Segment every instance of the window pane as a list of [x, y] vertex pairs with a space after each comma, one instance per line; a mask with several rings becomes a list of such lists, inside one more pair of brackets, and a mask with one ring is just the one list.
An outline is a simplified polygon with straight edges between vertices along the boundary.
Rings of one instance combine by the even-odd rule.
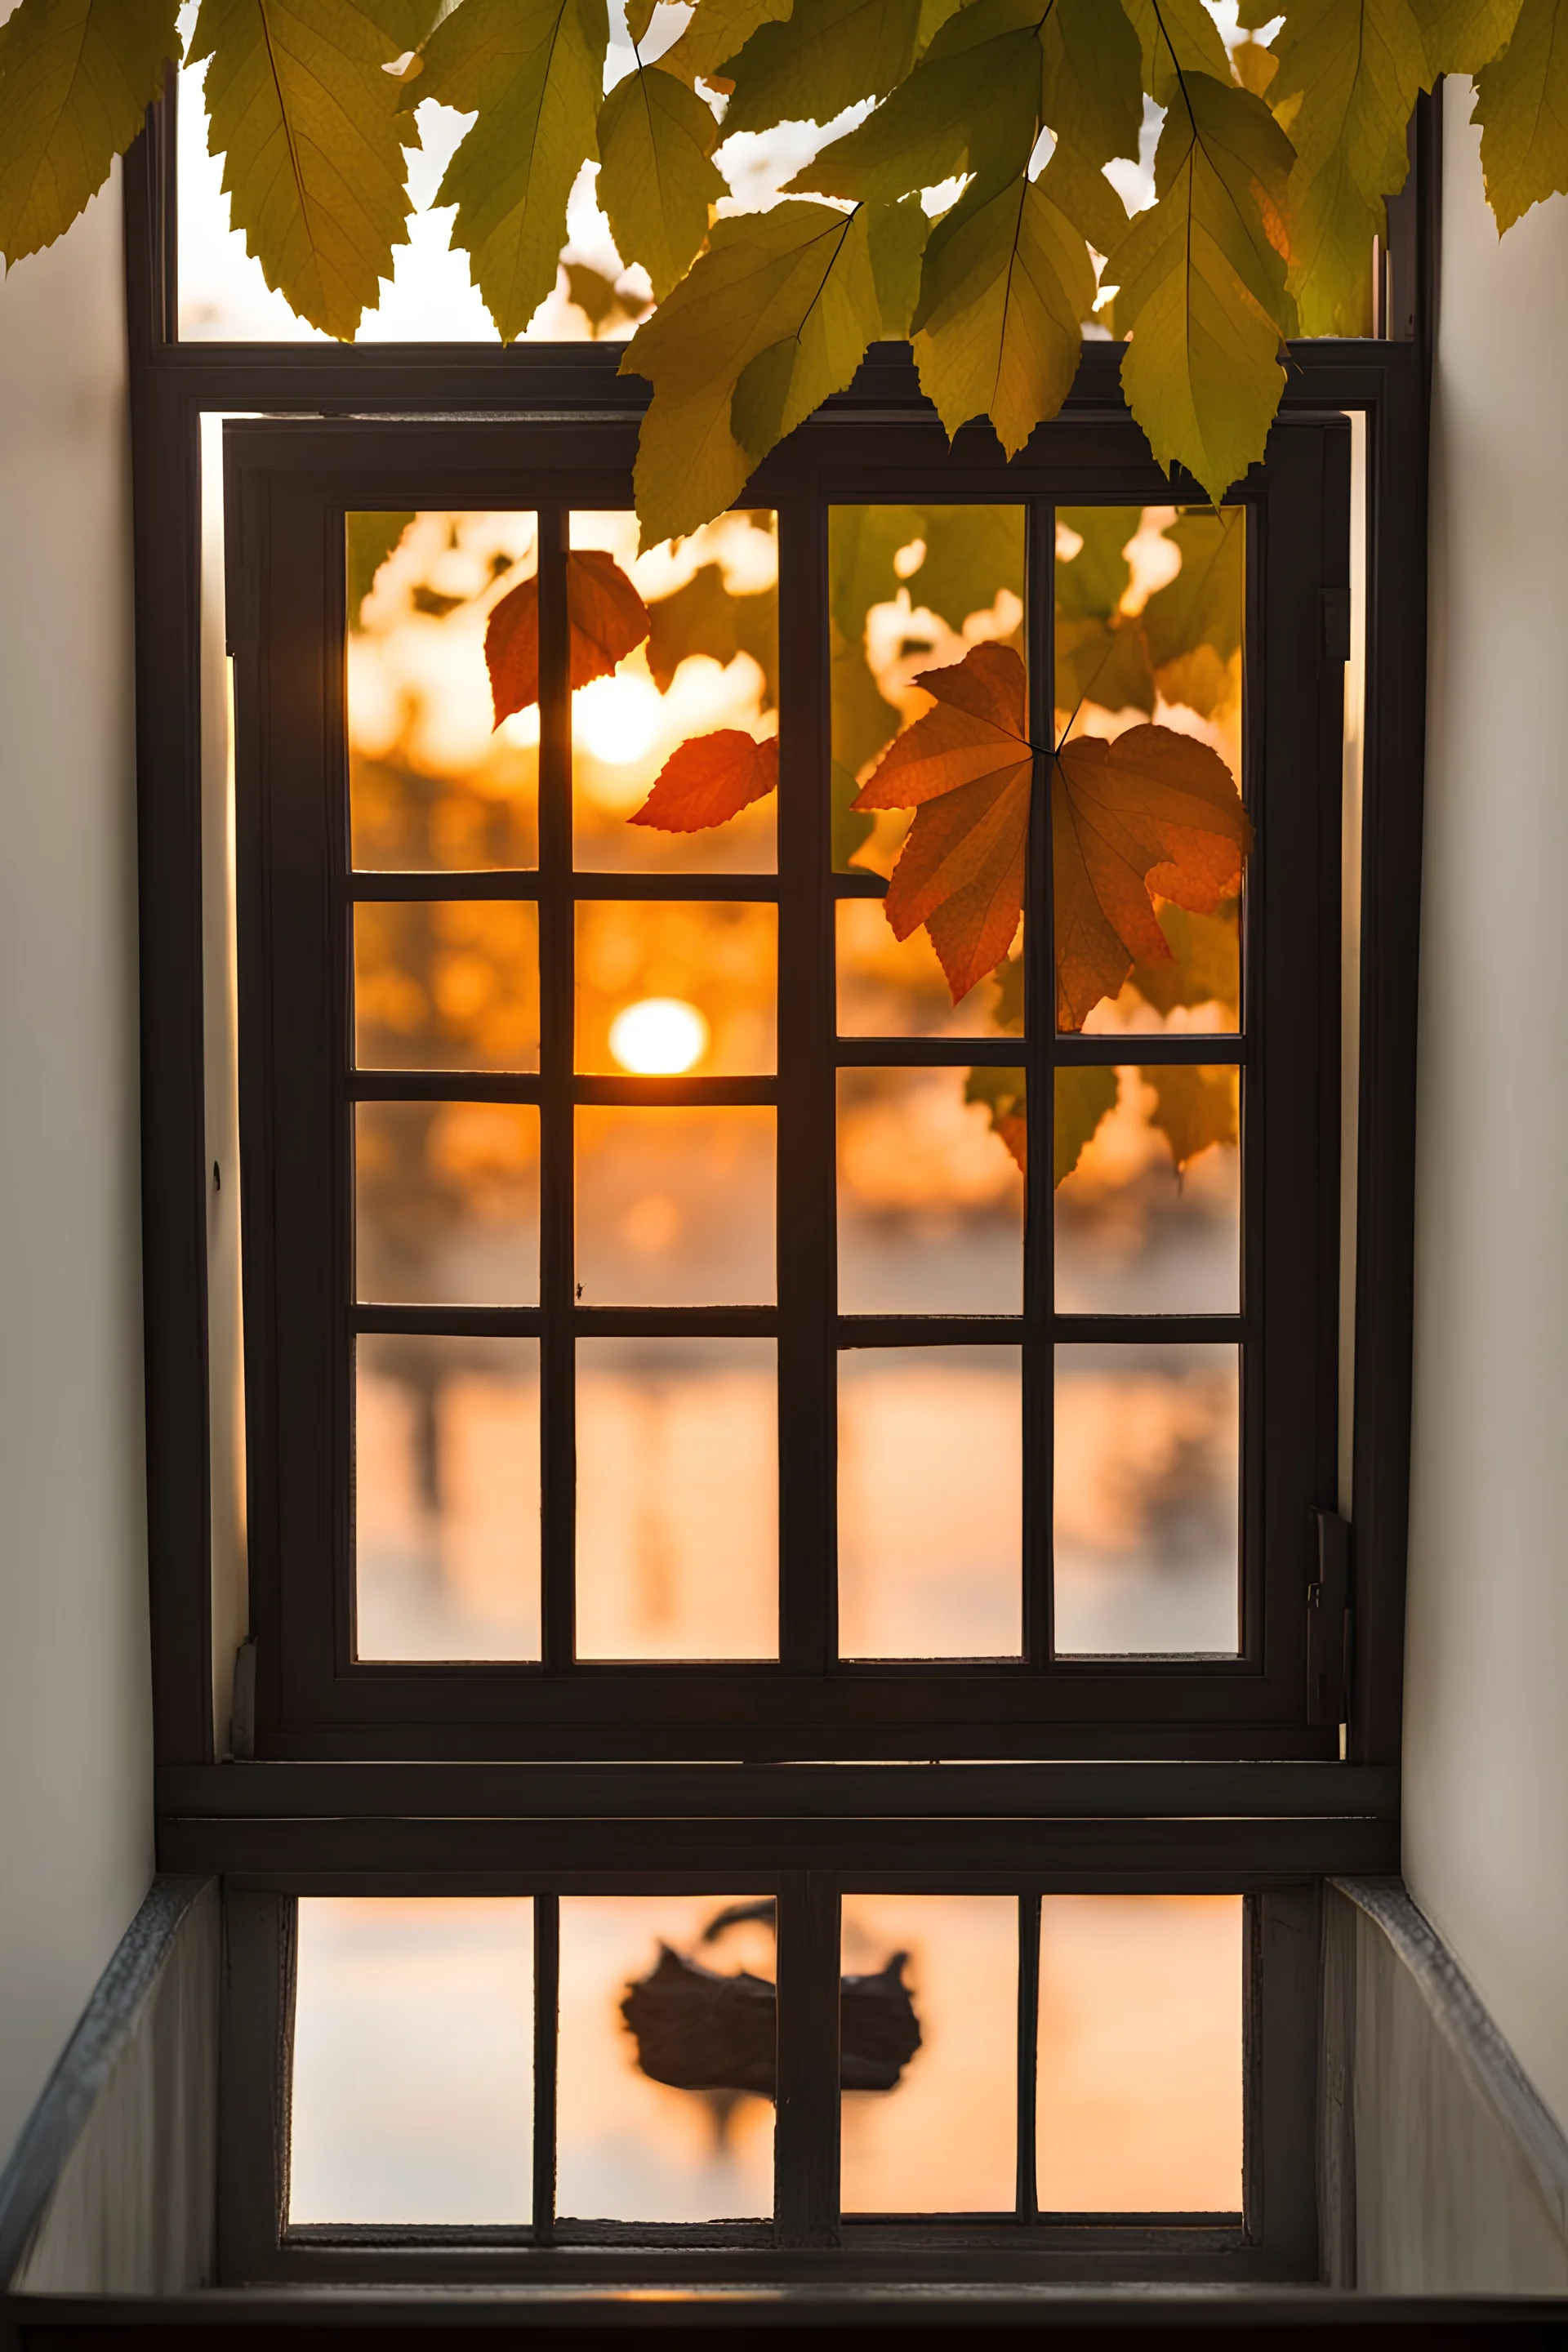
[[993, 1036], [1024, 1032], [1022, 928], [1010, 960], [954, 1005], [939, 960], [923, 927], [900, 942], [895, 937], [879, 899], [843, 899], [837, 906], [837, 1025], [841, 1035]]
[[629, 1306], [758, 1304], [775, 1296], [774, 1112], [767, 1108], [658, 1108], [591, 1106], [576, 1112], [577, 1262], [579, 1294], [584, 1304]]
[[361, 904], [354, 908], [355, 1055], [361, 1069], [435, 1069], [531, 1072], [539, 1068], [538, 916], [534, 905], [479, 900]]
[[762, 740], [777, 733], [777, 551], [775, 517], [765, 509], [726, 514], [678, 541], [665, 541], [639, 556], [637, 518], [627, 509], [572, 516], [571, 547], [610, 554], [647, 604], [651, 626], [647, 639], [619, 661], [613, 676], [590, 680], [573, 696], [574, 828], [575, 865], [591, 871], [773, 872], [776, 863], [776, 792], [757, 801], [719, 826], [678, 834], [629, 824], [675, 750], [689, 740], [730, 729]]
[[604, 1339], [579, 1341], [577, 1352], [577, 1654], [584, 1657], [621, 1660], [773, 1658], [778, 1654], [776, 1349], [772, 1339]]
[[1239, 1350], [1217, 1344], [1092, 1346], [1074, 1344], [1056, 1349], [1054, 1556], [1056, 1647], [1059, 1653], [1235, 1654], [1238, 1645]]
[[576, 1066], [590, 1073], [746, 1075], [772, 1073], [776, 1067], [777, 908], [768, 904], [602, 901], [579, 904], [576, 912]]
[[850, 803], [893, 735], [932, 706], [930, 695], [913, 682], [920, 673], [960, 661], [981, 641], [1010, 642], [1022, 653], [1026, 518], [1021, 506], [836, 506], [829, 525], [833, 863], [839, 871], [857, 866], [889, 874], [910, 823], [909, 812], [856, 813]]
[[1078, 1158], [1055, 1192], [1055, 1279], [1057, 1310], [1068, 1313], [1237, 1313], [1240, 1298], [1241, 1188], [1238, 1071], [1220, 1066], [1148, 1066], [1112, 1070], [1071, 1068], [1056, 1071], [1057, 1168]]
[[466, 1103], [359, 1103], [355, 1109], [356, 1295], [362, 1301], [505, 1306], [537, 1303], [539, 1294], [539, 1111], [531, 1106]]
[[1239, 2212], [1242, 2203], [1243, 2063], [1243, 1901], [1238, 1895], [1047, 1895], [1042, 1904], [1037, 2096], [1037, 2197], [1044, 2212]]
[[1017, 1900], [1005, 1896], [846, 1895], [843, 1906], [843, 1965], [846, 1979], [841, 2002], [842, 2204], [846, 2212], [1013, 2212], [1016, 2205]]
[[[773, 2210], [774, 1958], [770, 1906], [753, 1896], [565, 1897], [561, 1904], [558, 2211], [569, 2217], [662, 2222], [765, 2218]], [[769, 1914], [722, 1923], [732, 1910]]]
[[528, 1898], [336, 1896], [303, 1896], [299, 1902], [289, 2164], [290, 2223], [528, 2224], [531, 2219], [533, 1976], [532, 1904]]
[[537, 863], [538, 705], [496, 725], [484, 648], [489, 616], [499, 603], [536, 574], [536, 519], [531, 512], [351, 512], [346, 526], [348, 641], [346, 697], [353, 861], [359, 870], [448, 870], [528, 867]]
[[363, 1660], [532, 1660], [540, 1656], [540, 1542], [539, 1346], [534, 1339], [362, 1335], [356, 1344], [355, 1438], [356, 1654]]
[[[1150, 721], [1208, 744], [1241, 782], [1246, 521], [1241, 509], [1068, 507], [1058, 509], [1055, 655], [1057, 730], [1110, 739]], [[1120, 992], [1090, 1010], [1083, 1024], [1089, 1032], [1235, 1031], [1239, 1017], [1239, 896], [1203, 915], [1158, 900], [1156, 917], [1170, 955], [1142, 957]], [[1067, 867], [1058, 862], [1058, 937], [1072, 921]]]
[[936, 1347], [847, 1351], [838, 1358], [838, 1648], [845, 1658], [1016, 1657], [1021, 1652], [1022, 1438], [1021, 1350], [1016, 1348]]
[[[1022, 1309], [1023, 1177], [974, 1083], [998, 1075], [950, 1069], [846, 1069], [838, 1080], [838, 1292], [842, 1312], [1017, 1313]], [[1022, 1101], [1022, 1071], [1011, 1075]]]

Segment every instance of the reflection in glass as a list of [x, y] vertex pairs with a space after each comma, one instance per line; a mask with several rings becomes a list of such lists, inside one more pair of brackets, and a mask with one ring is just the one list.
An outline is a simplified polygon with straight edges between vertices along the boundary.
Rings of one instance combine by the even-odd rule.
[[528, 1338], [468, 1338], [363, 1334], [356, 1342], [354, 1498], [356, 1654], [361, 1660], [531, 1660], [540, 1656], [540, 1535], [539, 1342]]
[[538, 915], [533, 904], [477, 900], [362, 903], [354, 908], [355, 1058], [361, 1069], [437, 1069], [530, 1072], [539, 1068]]
[[1054, 1513], [1055, 1643], [1058, 1653], [1121, 1654], [1236, 1654], [1238, 1642], [1239, 1351], [1233, 1346], [1205, 1344], [1063, 1345], [1056, 1349]]
[[531, 867], [537, 863], [538, 708], [531, 707], [496, 727], [483, 642], [494, 604], [536, 573], [536, 520], [531, 512], [422, 512], [355, 511], [346, 518], [347, 618], [346, 704], [353, 861], [357, 869], [425, 871]]
[[773, 1658], [778, 1655], [776, 1348], [771, 1339], [580, 1339], [577, 1349], [577, 1655], [618, 1660]]
[[1239, 1308], [1240, 1223], [1239, 1073], [1230, 1066], [1168, 1065], [1122, 1067], [1119, 1072], [1059, 1068], [1055, 1076], [1059, 1165], [1097, 1115], [1099, 1121], [1054, 1196], [1056, 1308], [1064, 1313], [1236, 1313]]
[[767, 510], [729, 512], [677, 541], [664, 541], [639, 556], [637, 518], [629, 510], [576, 513], [571, 519], [571, 547], [609, 552], [629, 578], [649, 609], [649, 638], [620, 661], [613, 676], [592, 680], [573, 696], [574, 834], [575, 865], [589, 871], [773, 872], [776, 864], [776, 794], [765, 797], [719, 827], [677, 835], [628, 824], [676, 747], [690, 738], [733, 728], [764, 740], [777, 730], [777, 547], [775, 517]]
[[[1055, 646], [1056, 730], [1110, 738], [1151, 721], [1204, 741], [1241, 778], [1246, 520], [1241, 509], [1068, 507], [1058, 509]], [[1239, 898], [1213, 917], [1199, 916], [1161, 900], [1156, 911], [1171, 956], [1138, 962], [1119, 994], [1093, 1008], [1083, 1025], [1089, 1033], [1236, 1032], [1240, 1015]]]
[[1239, 2212], [1242, 2204], [1243, 2065], [1243, 1900], [1237, 1895], [1047, 1895], [1042, 1904], [1037, 2096], [1037, 2198], [1044, 2212]]
[[1022, 1175], [976, 1087], [992, 1074], [958, 1068], [844, 1070], [838, 1080], [838, 1279], [840, 1309], [845, 1312], [1021, 1312], [1024, 1192]]
[[533, 1908], [529, 1898], [304, 1896], [299, 1899], [289, 2153], [289, 2223], [528, 2224], [531, 2219]]
[[858, 1036], [992, 1036], [1023, 1033], [1022, 931], [1011, 958], [995, 976], [985, 978], [954, 1007], [941, 963], [923, 927], [900, 942], [889, 926], [881, 903], [874, 899], [842, 899], [836, 908], [838, 1034]]
[[539, 1294], [539, 1112], [535, 1107], [481, 1103], [361, 1103], [355, 1107], [356, 1296], [361, 1301], [504, 1306], [537, 1303]]
[[[770, 1904], [752, 1895], [565, 1896], [561, 1904], [558, 2211], [573, 2218], [666, 2222], [768, 2217], [773, 2210], [773, 2113], [765, 2066], [773, 2042], [771, 1991], [775, 1971]], [[721, 2079], [690, 2087], [690, 2078], [709, 2072]]]
[[769, 1303], [775, 1296], [774, 1112], [760, 1107], [691, 1108], [593, 1106], [576, 1111], [577, 1275], [580, 1298], [587, 1305], [721, 1305]]
[[1009, 1346], [846, 1350], [838, 1359], [838, 1649], [845, 1658], [1004, 1657], [1021, 1652], [1022, 1437], [1021, 1350]]
[[975, 643], [998, 640], [1022, 646], [1025, 527], [1022, 506], [837, 506], [830, 512], [829, 533], [833, 864], [840, 871], [857, 866], [887, 874], [910, 823], [908, 812], [858, 813], [850, 807], [856, 793], [895, 733], [931, 707], [931, 697], [913, 682], [920, 672], [962, 661]]
[[[874, 1977], [889, 1969], [908, 1988], [921, 2040], [890, 2091], [845, 2089], [842, 2098], [841, 2200], [845, 2212], [1013, 2212], [1016, 2200], [1016, 2033], [1018, 1905], [1015, 1897], [989, 1895], [900, 1895], [845, 1894], [841, 1962], [847, 1979]], [[844, 2048], [851, 2047], [848, 1985], [840, 2016]]]
[[576, 911], [576, 1063], [579, 1070], [595, 1073], [690, 1071], [700, 1076], [766, 1074], [776, 1069], [777, 910], [774, 906], [721, 901], [580, 902]]

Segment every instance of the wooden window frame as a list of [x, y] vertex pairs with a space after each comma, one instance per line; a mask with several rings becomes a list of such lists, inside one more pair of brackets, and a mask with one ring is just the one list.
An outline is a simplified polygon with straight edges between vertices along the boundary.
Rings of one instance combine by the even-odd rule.
[[[828, 1921], [840, 1885], [907, 1891], [1244, 1892], [1249, 1899], [1247, 2195], [1239, 2240], [1195, 2249], [1196, 2275], [1315, 2275], [1310, 2167], [1316, 1881], [1396, 1869], [1412, 1306], [1415, 1026], [1425, 678], [1426, 461], [1437, 239], [1438, 114], [1423, 100], [1413, 128], [1413, 180], [1391, 211], [1383, 340], [1292, 345], [1279, 438], [1310, 420], [1359, 412], [1366, 433], [1368, 706], [1364, 751], [1353, 1380], [1353, 1662], [1341, 1761], [1315, 1738], [1287, 1757], [1276, 1738], [1137, 1737], [1131, 1717], [1108, 1748], [1103, 1718], [1081, 1755], [1070, 1736], [921, 1748], [944, 1761], [858, 1761], [847, 1740], [816, 1764], [781, 1739], [757, 1762], [605, 1760], [598, 1738], [552, 1760], [527, 1760], [512, 1740], [447, 1743], [421, 1730], [398, 1760], [375, 1724], [317, 1725], [297, 1756], [262, 1707], [269, 1756], [237, 1762], [214, 1731], [203, 1014], [200, 637], [201, 419], [216, 414], [297, 421], [292, 447], [350, 416], [416, 437], [445, 418], [469, 431], [617, 430], [628, 446], [647, 394], [610, 349], [181, 344], [177, 338], [173, 87], [124, 163], [136, 582], [145, 1372], [159, 1868], [223, 1874], [229, 1916], [223, 2138], [224, 2277], [420, 2277], [515, 2274], [516, 2251], [287, 2246], [279, 2228], [289, 1905], [301, 1892], [574, 1892], [595, 1887], [776, 1885], [785, 1998], [780, 2135], [797, 2150], [768, 2249], [685, 2248], [675, 2276], [921, 2279], [1173, 2276], [1184, 2249], [1118, 2221], [1058, 2237], [1020, 2218], [1004, 2244], [963, 2242], [963, 2225], [901, 2225], [878, 2248], [837, 2230], [825, 2151], [837, 2145], [837, 1944]], [[1146, 459], [1118, 476], [1130, 440], [1115, 346], [1091, 343], [1049, 446], [1052, 495], [1063, 495], [1065, 449], [1096, 468], [1101, 495], [1149, 479]], [[893, 432], [932, 438], [907, 350], [879, 345], [806, 436], [814, 451], [873, 448]], [[552, 2277], [669, 2279], [672, 2251], [637, 2247], [532, 2248]], [[253, 572], [240, 562], [230, 623], [244, 640]]]

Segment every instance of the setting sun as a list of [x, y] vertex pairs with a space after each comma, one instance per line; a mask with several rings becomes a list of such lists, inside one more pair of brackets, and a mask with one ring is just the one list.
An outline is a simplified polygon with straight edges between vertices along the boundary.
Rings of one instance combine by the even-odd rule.
[[708, 1022], [696, 1007], [679, 999], [648, 998], [626, 1006], [613, 1021], [609, 1034], [610, 1051], [623, 1068], [637, 1075], [673, 1075], [690, 1070], [707, 1051], [710, 1035]]
[[658, 690], [648, 679], [634, 674], [597, 678], [574, 694], [575, 738], [595, 760], [605, 765], [625, 766], [644, 759], [658, 730], [662, 705]]

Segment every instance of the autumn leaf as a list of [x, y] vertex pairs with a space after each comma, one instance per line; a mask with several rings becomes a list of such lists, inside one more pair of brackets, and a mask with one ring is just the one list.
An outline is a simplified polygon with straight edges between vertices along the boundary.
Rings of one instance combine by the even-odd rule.
[[1026, 1108], [1026, 1072], [1021, 1068], [978, 1066], [969, 1070], [965, 1084], [964, 1099], [967, 1104], [982, 1104], [988, 1109], [991, 1131], [999, 1136], [1022, 1172], [1026, 1173], [1027, 1124]]
[[670, 833], [692, 833], [721, 824], [775, 789], [778, 779], [778, 745], [776, 737], [759, 742], [742, 730], [724, 729], [683, 741], [666, 761], [646, 802], [628, 819], [629, 823]]
[[560, 251], [565, 241], [567, 198], [584, 160], [595, 156], [608, 29], [605, 0], [465, 0], [441, 20], [424, 48], [422, 73], [406, 84], [403, 103], [410, 108], [426, 97], [476, 116], [447, 169], [435, 202], [458, 207], [451, 241], [468, 255], [475, 280], [503, 342], [518, 338], [555, 285]]
[[1026, 675], [1022, 660], [1011, 647], [983, 642], [958, 665], [921, 673], [915, 682], [937, 698], [936, 707], [893, 740], [853, 804], [859, 810], [913, 807], [917, 812], [883, 901], [888, 921], [900, 940], [924, 923], [956, 1003], [1008, 954], [1021, 915], [1031, 786], [1036, 755], [1026, 731]]
[[77, 217], [108, 176], [112, 162], [141, 129], [144, 112], [163, 87], [165, 64], [178, 56], [177, 0], [21, 0], [0, 28], [0, 256], [8, 267], [51, 244]]
[[1054, 1187], [1058, 1187], [1075, 1171], [1085, 1150], [1105, 1118], [1114, 1110], [1119, 1095], [1119, 1078], [1115, 1067], [1058, 1067], [1055, 1072], [1053, 1142], [1054, 1150]]
[[[573, 690], [613, 671], [619, 661], [647, 636], [650, 616], [635, 586], [610, 555], [599, 551], [573, 551], [566, 561], [570, 634], [570, 686]], [[538, 581], [531, 577], [499, 601], [488, 618], [485, 645], [496, 724], [539, 699]]]
[[1192, 1160], [1212, 1145], [1235, 1145], [1238, 1139], [1238, 1074], [1234, 1067], [1179, 1065], [1142, 1066], [1139, 1076], [1157, 1097], [1150, 1123], [1166, 1136], [1179, 1177]]
[[404, 142], [417, 143], [412, 119], [398, 121], [403, 86], [384, 68], [422, 39], [436, 14], [436, 0], [202, 0], [188, 61], [209, 59], [205, 89], [211, 152], [225, 156], [224, 182], [234, 227], [241, 231], [269, 287], [281, 291], [296, 313], [339, 340], [350, 340], [392, 272], [394, 247], [405, 240], [410, 201], [405, 184]]
[[721, 69], [734, 86], [722, 126], [726, 139], [737, 131], [761, 132], [787, 121], [827, 121], [860, 100], [882, 97], [905, 77], [913, 60], [921, 0], [796, 0], [786, 19], [762, 24]]
[[346, 525], [347, 583], [347, 614], [350, 629], [358, 629], [363, 603], [372, 590], [381, 568], [399, 544], [408, 526], [416, 520], [415, 510], [351, 511]]
[[1472, 120], [1481, 124], [1481, 163], [1486, 193], [1501, 233], [1550, 194], [1568, 192], [1568, 27], [1561, 0], [1525, 0], [1505, 53], [1479, 72]]
[[699, 77], [712, 81], [721, 65], [736, 55], [760, 25], [789, 16], [792, 0], [700, 0], [677, 42], [659, 58], [660, 68], [689, 81]]
[[682, 659], [703, 655], [726, 666], [739, 651], [752, 655], [763, 673], [763, 705], [770, 709], [777, 698], [777, 591], [773, 587], [740, 594], [730, 590], [718, 562], [702, 563], [683, 586], [649, 604], [648, 669], [661, 694], [668, 691]]
[[616, 249], [625, 263], [639, 263], [647, 272], [656, 301], [662, 301], [685, 273], [709, 232], [709, 207], [728, 193], [724, 179], [710, 159], [720, 129], [710, 107], [680, 79], [657, 67], [638, 68], [612, 89], [599, 113], [597, 135], [601, 163], [596, 196], [609, 221]]
[[1240, 1002], [1240, 940], [1237, 909], [1226, 907], [1216, 916], [1205, 917], [1165, 902], [1157, 908], [1157, 919], [1169, 947], [1169, 959], [1134, 963], [1131, 982], [1151, 1007], [1165, 1015], [1177, 1006], [1191, 1007], [1216, 1003], [1235, 1015]]
[[1116, 284], [1116, 331], [1131, 337], [1121, 364], [1121, 383], [1131, 408], [1163, 467], [1179, 462], [1198, 478], [1215, 503], [1262, 453], [1285, 384], [1279, 347], [1291, 321], [1286, 281], [1284, 205], [1294, 150], [1263, 102], [1251, 93], [1200, 72], [1187, 72], [1174, 87], [1155, 158], [1156, 204], [1135, 217], [1107, 263], [1107, 278]]
[[1053, 766], [1052, 827], [1058, 1026], [1075, 1032], [1100, 1001], [1118, 994], [1135, 961], [1163, 962], [1172, 956], [1152, 904], [1156, 895], [1198, 914], [1214, 915], [1237, 888], [1251, 845], [1252, 832], [1227, 767], [1208, 746], [1163, 727], [1139, 724], [1110, 741], [1084, 735], [1061, 745]]

